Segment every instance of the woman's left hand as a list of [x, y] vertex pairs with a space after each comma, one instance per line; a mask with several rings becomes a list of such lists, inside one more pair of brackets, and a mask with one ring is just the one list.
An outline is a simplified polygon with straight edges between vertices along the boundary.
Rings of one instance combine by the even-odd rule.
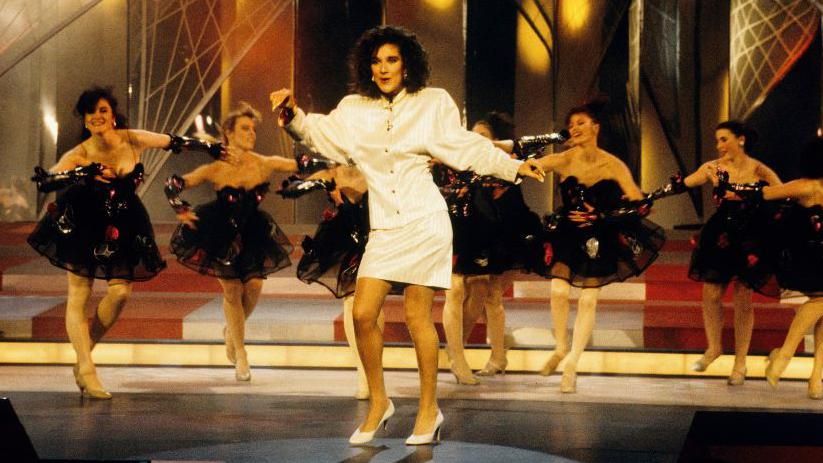
[[575, 210], [569, 212], [567, 216], [571, 222], [577, 223], [577, 226], [581, 228], [591, 226], [599, 217], [593, 206], [587, 203], [584, 203], [585, 211], [581, 211]]
[[545, 173], [542, 168], [538, 165], [536, 161], [530, 159], [523, 162], [519, 168], [517, 174], [521, 177], [529, 177], [534, 179], [542, 183], [545, 177]]

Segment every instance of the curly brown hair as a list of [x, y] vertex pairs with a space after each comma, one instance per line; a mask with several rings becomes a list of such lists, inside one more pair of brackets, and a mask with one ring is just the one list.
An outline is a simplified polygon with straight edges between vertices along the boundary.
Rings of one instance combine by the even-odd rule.
[[371, 98], [379, 98], [381, 94], [380, 90], [372, 80], [371, 62], [374, 55], [381, 46], [388, 43], [395, 45], [399, 48], [405, 71], [403, 84], [409, 93], [414, 93], [426, 87], [430, 74], [427, 52], [420, 43], [415, 34], [401, 27], [387, 25], [373, 28], [363, 33], [352, 50], [348, 58], [350, 75], [349, 86], [349, 91]]

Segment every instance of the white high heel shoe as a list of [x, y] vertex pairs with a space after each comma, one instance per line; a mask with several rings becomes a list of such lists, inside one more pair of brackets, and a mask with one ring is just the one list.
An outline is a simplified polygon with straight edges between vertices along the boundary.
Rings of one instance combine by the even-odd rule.
[[373, 440], [375, 434], [381, 427], [385, 430], [387, 426], [388, 420], [395, 413], [395, 408], [392, 401], [388, 400], [388, 406], [376, 428], [372, 431], [368, 432], [362, 432], [359, 427], [354, 431], [349, 440], [350, 445], [360, 445], [365, 444]]
[[405, 441], [405, 445], [425, 445], [440, 441], [440, 432], [444, 418], [442, 413], [439, 409], [434, 425], [433, 432], [428, 434], [413, 434]]

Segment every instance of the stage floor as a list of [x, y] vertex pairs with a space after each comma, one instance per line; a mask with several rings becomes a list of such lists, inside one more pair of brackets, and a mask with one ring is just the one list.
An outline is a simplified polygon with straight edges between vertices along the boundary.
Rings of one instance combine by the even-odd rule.
[[414, 448], [402, 445], [413, 424], [418, 389], [416, 371], [387, 371], [387, 387], [398, 408], [386, 434], [380, 434], [373, 447], [349, 448], [347, 438], [365, 412], [367, 403], [351, 398], [356, 381], [352, 370], [254, 369], [251, 384], [235, 382], [231, 368], [99, 367], [99, 376], [115, 397], [110, 401], [81, 401], [68, 366], [1, 366], [0, 389], [10, 399], [41, 458], [73, 459], [325, 462], [497, 462], [570, 461], [595, 462], [676, 462], [696, 411], [707, 410], [758, 411], [823, 414], [823, 402], [806, 399], [805, 381], [783, 381], [775, 392], [762, 380], [754, 379], [739, 387], [730, 387], [719, 378], [675, 378], [580, 375], [577, 394], [561, 394], [558, 389], [559, 376], [545, 377], [532, 374], [511, 374], [490, 378], [477, 387], [455, 385], [452, 375], [440, 373], [437, 390], [445, 418], [441, 446]]

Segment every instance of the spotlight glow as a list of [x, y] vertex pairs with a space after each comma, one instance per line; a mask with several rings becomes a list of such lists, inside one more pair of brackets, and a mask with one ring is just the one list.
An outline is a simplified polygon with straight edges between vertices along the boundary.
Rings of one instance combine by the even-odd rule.
[[44, 109], [43, 118], [43, 122], [46, 129], [51, 137], [53, 143], [56, 143], [59, 129], [59, 125], [56, 119], [53, 110], [49, 109]]
[[[540, 39], [531, 26], [522, 15], [518, 15], [517, 30], [517, 53], [520, 61], [529, 72], [540, 75], [546, 74], [549, 70], [550, 65], [548, 53]], [[530, 18], [540, 18], [540, 13], [533, 1], [524, 1], [522, 6]], [[542, 21], [537, 21], [536, 25], [542, 36], [550, 41], [551, 39], [548, 28]], [[548, 44], [553, 47], [552, 43]]]
[[425, 4], [437, 10], [444, 11], [449, 9], [455, 4], [455, 0], [425, 0]]
[[563, 26], [570, 32], [578, 32], [582, 30], [589, 19], [591, 12], [590, 0], [564, 0], [560, 5], [561, 18]]
[[195, 117], [194, 124], [195, 122], [195, 129], [197, 133], [201, 133], [205, 132], [204, 127], [204, 123], [203, 116], [199, 114]]

